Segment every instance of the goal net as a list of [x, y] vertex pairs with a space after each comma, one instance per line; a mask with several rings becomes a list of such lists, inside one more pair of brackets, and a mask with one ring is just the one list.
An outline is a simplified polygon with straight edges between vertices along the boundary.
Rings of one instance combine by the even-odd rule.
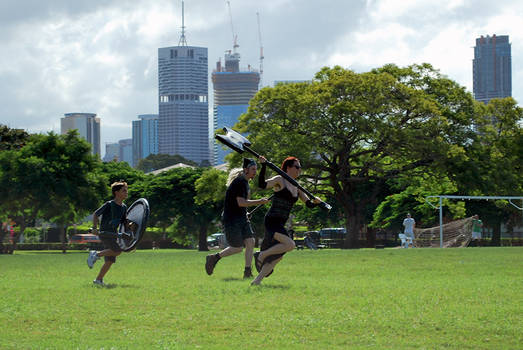
[[[472, 239], [472, 223], [473, 217], [453, 221], [443, 225], [443, 248], [454, 247], [466, 247]], [[421, 229], [415, 228], [414, 233], [415, 237], [413, 242], [415, 247], [440, 247], [440, 226], [436, 226], [429, 228]]]

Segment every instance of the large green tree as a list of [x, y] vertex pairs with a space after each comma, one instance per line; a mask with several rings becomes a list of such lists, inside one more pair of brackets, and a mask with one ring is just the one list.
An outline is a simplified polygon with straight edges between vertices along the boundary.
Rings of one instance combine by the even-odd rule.
[[[519, 107], [513, 98], [492, 99], [484, 109], [485, 118], [474, 126], [478, 136], [467, 147], [467, 158], [453, 165], [454, 179], [458, 185], [460, 193], [469, 193], [473, 195], [494, 196], [523, 196], [523, 127], [523, 108]], [[508, 221], [512, 217], [518, 216], [519, 212], [507, 202], [501, 201], [494, 202], [476, 201], [471, 201], [467, 203], [468, 215], [479, 214], [485, 224], [493, 229], [492, 244], [499, 245], [501, 236], [501, 224]]]
[[[12, 129], [4, 125], [0, 125], [0, 183], [6, 184], [8, 180], [6, 177], [9, 176], [9, 170], [13, 161], [19, 157], [15, 152], [4, 152], [7, 151], [12, 151], [20, 149], [27, 141], [29, 135], [25, 130], [17, 129]], [[16, 218], [16, 222], [22, 222], [22, 232], [25, 227], [25, 224], [29, 218], [34, 218], [37, 210], [27, 210], [25, 205], [19, 202], [15, 203], [9, 202], [7, 198], [0, 198], [0, 222], [7, 220], [9, 215], [13, 218]], [[0, 228], [0, 246], [1, 246], [6, 233]], [[9, 192], [9, 186], [4, 189]]]
[[[192, 243], [195, 239], [199, 242], [199, 250], [207, 250], [206, 239], [208, 232], [216, 218], [219, 204], [208, 203], [204, 201], [198, 202], [195, 198], [197, 194], [196, 184], [203, 172], [203, 168], [177, 168], [155, 175], [149, 175], [145, 183], [143, 193], [151, 205], [150, 223], [163, 229], [175, 241], [182, 244]], [[172, 230], [166, 230], [169, 226]]]
[[60, 229], [61, 242], [65, 243], [65, 226], [82, 218], [94, 210], [99, 202], [107, 193], [105, 178], [99, 176], [96, 170], [99, 165], [98, 159], [90, 154], [90, 146], [86, 141], [79, 137], [76, 131], [72, 131], [64, 135], [59, 135], [52, 133], [45, 135], [32, 135], [24, 146], [18, 150], [7, 151], [0, 156], [0, 196], [2, 200], [0, 206], [10, 214], [8, 215], [18, 221], [22, 232], [27, 218], [24, 214], [30, 213], [31, 217], [39, 217], [45, 220], [56, 223]]
[[[521, 168], [523, 153], [523, 138], [521, 130], [522, 110], [511, 97], [505, 99], [494, 99], [486, 106], [479, 103], [475, 105], [475, 114], [482, 117], [476, 118], [473, 127], [476, 133], [463, 147], [465, 153], [464, 157], [454, 159], [446, 168], [446, 173], [427, 173], [420, 177], [412, 177], [405, 179], [397, 179], [390, 181], [393, 193], [381, 202], [374, 214], [372, 225], [376, 227], [392, 229], [396, 232], [402, 230], [401, 223], [406, 213], [410, 211], [416, 219], [418, 226], [438, 225], [437, 211], [425, 204], [425, 198], [430, 195], [445, 194], [485, 196], [514, 196], [523, 194], [521, 186], [523, 174]], [[443, 200], [443, 213], [447, 221], [477, 214], [482, 218], [486, 226], [493, 228], [493, 244], [499, 246], [501, 222], [510, 223], [518, 220], [521, 214], [506, 201], [495, 201], [475, 200], [469, 201]]]
[[348, 233], [346, 247], [357, 247], [359, 235], [369, 213], [369, 208], [376, 207], [382, 199], [382, 193], [390, 179], [418, 176], [426, 172], [444, 172], [450, 160], [464, 157], [464, 146], [475, 135], [470, 127], [475, 117], [475, 102], [466, 89], [442, 75], [428, 64], [400, 68], [394, 65], [388, 65], [370, 72], [358, 73], [338, 67], [322, 69], [311, 83], [283, 84], [261, 90], [251, 102], [250, 108], [236, 126], [239, 131], [249, 133], [249, 138], [257, 150], [275, 160], [280, 160], [289, 155], [295, 155], [301, 159], [306, 170], [303, 177], [309, 180], [305, 182], [314, 192], [332, 196], [342, 211]]

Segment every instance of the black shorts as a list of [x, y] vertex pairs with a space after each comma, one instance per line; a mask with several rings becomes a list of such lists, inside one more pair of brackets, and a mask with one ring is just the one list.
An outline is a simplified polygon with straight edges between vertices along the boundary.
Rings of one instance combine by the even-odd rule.
[[254, 238], [254, 233], [251, 226], [250, 221], [245, 217], [246, 218], [242, 217], [231, 220], [223, 220], [225, 234], [229, 245], [236, 248], [244, 246], [244, 240], [250, 238]]
[[[104, 248], [105, 249], [109, 249], [116, 252], [121, 252], [122, 248], [118, 245], [116, 238], [100, 238], [103, 244]], [[114, 256], [105, 256], [103, 261], [109, 261], [113, 263], [117, 262], [116, 261], [116, 257]]]
[[[276, 232], [290, 237], [287, 231], [284, 226], [286, 221], [286, 219], [275, 218], [271, 217], [265, 217], [265, 235], [262, 243], [259, 250], [263, 251], [268, 249], [275, 245], [281, 243], [273, 238]], [[286, 253], [282, 253], [269, 256], [264, 259], [264, 263], [269, 263], [282, 257]]]

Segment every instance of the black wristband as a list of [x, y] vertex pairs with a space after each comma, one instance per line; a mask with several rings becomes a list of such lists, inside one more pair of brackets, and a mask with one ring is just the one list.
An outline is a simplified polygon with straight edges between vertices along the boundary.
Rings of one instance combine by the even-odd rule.
[[266, 163], [262, 163], [262, 166], [259, 174], [258, 181], [258, 187], [264, 189], [267, 187], [267, 182], [265, 181]]

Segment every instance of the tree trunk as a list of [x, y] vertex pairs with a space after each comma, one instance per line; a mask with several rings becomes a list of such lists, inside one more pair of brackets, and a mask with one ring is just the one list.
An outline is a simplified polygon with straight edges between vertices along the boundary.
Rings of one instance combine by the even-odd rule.
[[201, 251], [209, 251], [207, 244], [207, 238], [208, 226], [207, 224], [205, 225], [200, 225], [199, 235], [199, 239], [198, 250]]
[[59, 226], [60, 242], [61, 240], [62, 253], [66, 253], [67, 246], [66, 245], [66, 237], [65, 233], [66, 225], [60, 223], [58, 226]]
[[367, 227], [366, 234], [367, 248], [371, 248], [375, 247], [376, 243], [376, 230]]
[[359, 249], [359, 233], [361, 229], [363, 220], [360, 212], [356, 209], [356, 205], [349, 201], [345, 201], [343, 206], [343, 210], [345, 219], [345, 225], [347, 232], [347, 234], [342, 247], [344, 249]]
[[493, 230], [491, 242], [491, 246], [500, 246], [501, 244], [501, 222], [497, 221], [499, 222], [494, 223], [493, 228]]

